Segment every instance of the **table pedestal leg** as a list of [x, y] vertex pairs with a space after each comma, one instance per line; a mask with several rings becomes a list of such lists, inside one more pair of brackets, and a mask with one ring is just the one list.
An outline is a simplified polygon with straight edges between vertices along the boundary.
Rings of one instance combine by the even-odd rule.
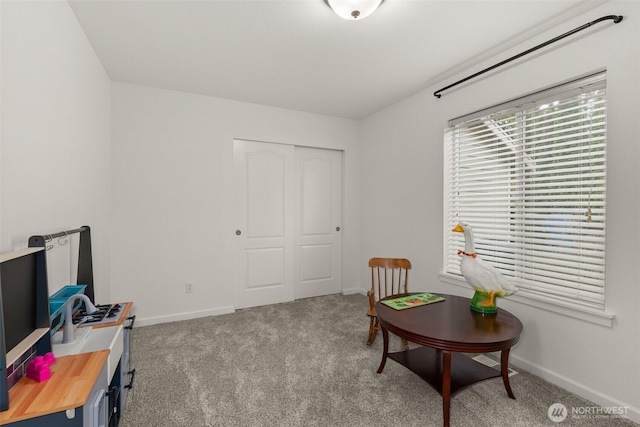
[[444, 427], [448, 427], [450, 420], [450, 408], [451, 386], [451, 352], [445, 350], [442, 355], [443, 365], [442, 388], [443, 410], [443, 423]]
[[510, 398], [515, 399], [515, 397], [510, 386], [509, 378], [508, 361], [510, 349], [506, 349], [501, 352], [501, 373], [504, 385]]
[[377, 373], [381, 373], [384, 369], [388, 354], [388, 345], [389, 339], [388, 332], [385, 328], [381, 326], [381, 329], [383, 337], [383, 354], [381, 362], [379, 367], [377, 371]]

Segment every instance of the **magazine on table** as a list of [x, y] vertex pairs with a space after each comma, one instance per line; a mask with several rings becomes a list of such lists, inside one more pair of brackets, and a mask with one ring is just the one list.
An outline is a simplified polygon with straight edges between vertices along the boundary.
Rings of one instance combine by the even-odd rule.
[[381, 302], [386, 305], [396, 310], [401, 310], [425, 305], [440, 302], [446, 300], [443, 297], [433, 294], [426, 292], [422, 292], [424, 293], [419, 293], [395, 298], [382, 301]]

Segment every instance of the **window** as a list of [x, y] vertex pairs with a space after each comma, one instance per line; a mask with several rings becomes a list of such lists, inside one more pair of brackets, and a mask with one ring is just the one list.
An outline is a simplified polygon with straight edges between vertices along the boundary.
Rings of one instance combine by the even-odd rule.
[[[446, 134], [445, 199], [445, 216], [449, 230], [462, 221], [472, 225], [477, 255], [496, 267], [520, 289], [517, 295], [554, 302], [575, 308], [604, 310], [605, 274], [606, 84], [605, 73], [598, 73], [450, 121]], [[462, 234], [449, 232], [446, 238], [445, 273], [460, 275], [458, 249], [465, 247]]]

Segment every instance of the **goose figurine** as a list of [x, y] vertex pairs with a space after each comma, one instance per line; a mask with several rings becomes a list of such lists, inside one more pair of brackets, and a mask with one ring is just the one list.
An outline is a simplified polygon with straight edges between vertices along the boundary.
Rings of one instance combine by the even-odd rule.
[[488, 263], [479, 258], [475, 251], [473, 231], [469, 224], [461, 222], [451, 231], [464, 233], [465, 242], [465, 251], [459, 250], [457, 254], [462, 255], [460, 270], [467, 283], [475, 290], [471, 303], [471, 309], [484, 313], [497, 313], [496, 298], [507, 296], [517, 291], [517, 289], [500, 271]]

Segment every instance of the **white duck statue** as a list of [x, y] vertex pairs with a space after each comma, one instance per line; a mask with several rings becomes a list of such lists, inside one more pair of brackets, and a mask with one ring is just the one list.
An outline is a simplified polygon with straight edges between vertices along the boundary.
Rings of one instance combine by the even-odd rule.
[[476, 291], [471, 302], [471, 308], [476, 311], [484, 313], [496, 313], [497, 309], [496, 298], [507, 296], [517, 291], [516, 287], [497, 269], [477, 256], [474, 243], [473, 230], [467, 223], [461, 222], [451, 231], [458, 232], [463, 232], [465, 240], [465, 251], [459, 250], [457, 254], [462, 255], [460, 270], [467, 283]]

